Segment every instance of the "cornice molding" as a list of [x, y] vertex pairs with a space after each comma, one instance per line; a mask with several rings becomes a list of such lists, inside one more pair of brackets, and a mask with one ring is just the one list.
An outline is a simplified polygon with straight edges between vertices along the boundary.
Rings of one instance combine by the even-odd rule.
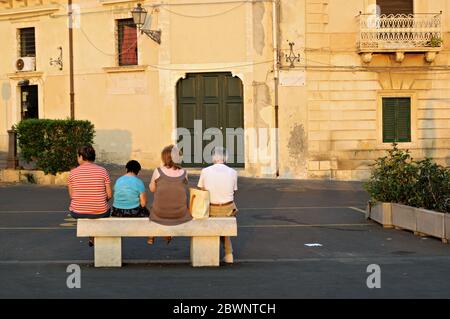
[[26, 18], [44, 15], [49, 15], [56, 12], [60, 10], [60, 6], [56, 4], [51, 4], [53, 5], [36, 6], [19, 8], [15, 8], [3, 10], [0, 10], [0, 20], [17, 19]]
[[[136, 0], [100, 0], [100, 3], [103, 5], [109, 5], [122, 4], [131, 3], [135, 3], [140, 2]], [[141, 2], [145, 2], [143, 1], [141, 1]]]
[[19, 72], [11, 73], [7, 74], [7, 77], [13, 80], [27, 79], [34, 78], [40, 78], [43, 76], [43, 72], [34, 71], [31, 71], [27, 72]]
[[149, 67], [146, 65], [134, 65], [132, 66], [127, 66], [107, 67], [103, 67], [103, 70], [107, 73], [118, 73], [137, 72], [144, 72]]

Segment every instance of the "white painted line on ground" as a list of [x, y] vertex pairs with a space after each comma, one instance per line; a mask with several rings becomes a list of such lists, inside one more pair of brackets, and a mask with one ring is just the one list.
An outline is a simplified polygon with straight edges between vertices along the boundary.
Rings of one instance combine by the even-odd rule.
[[47, 230], [61, 230], [76, 229], [76, 227], [0, 227], [0, 231], [3, 230], [7, 231], [10, 230], [28, 230], [32, 231]]
[[237, 227], [240, 228], [299, 228], [318, 227], [325, 227], [323, 228], [332, 227], [343, 227], [364, 226], [372, 226], [375, 224], [367, 223], [364, 223], [360, 224], [293, 224], [271, 225], [242, 225]]
[[[258, 259], [252, 258], [235, 259], [235, 264], [246, 263], [289, 263], [329, 261], [334, 262], [360, 262], [364, 263], [374, 261], [382, 261], [386, 263], [410, 262], [419, 261], [450, 261], [450, 256], [439, 255], [433, 256], [369, 256], [360, 255], [362, 256], [320, 257], [290, 258], [262, 258]], [[0, 265], [33, 265], [37, 264], [48, 265], [68, 265], [70, 264], [89, 265], [93, 266], [94, 262], [93, 260], [0, 260]], [[190, 259], [157, 259], [153, 260], [137, 259], [130, 260], [126, 259], [122, 261], [124, 265], [167, 264], [190, 264]], [[95, 270], [99, 271], [106, 268], [92, 268]]]
[[[258, 210], [286, 210], [309, 209], [352, 209], [360, 211], [364, 211], [362, 210], [354, 207], [344, 206], [337, 206], [333, 207], [327, 206], [320, 207], [322, 206], [295, 206], [291, 207], [239, 207], [239, 210], [242, 211], [249, 210], [247, 211]], [[10, 214], [19, 213], [65, 213], [69, 214], [69, 212], [67, 211], [44, 210], [43, 210], [26, 210], [22, 211], [0, 211], [0, 214], [5, 214], [12, 213]]]
[[366, 211], [362, 209], [355, 207], [347, 207], [353, 210], [357, 211], [361, 213], [366, 214]]
[[[299, 228], [320, 227], [326, 228], [329, 227], [351, 227], [372, 226], [376, 226], [375, 224], [369, 223], [359, 223], [354, 224], [290, 224], [270, 225], [272, 224], [264, 225], [241, 225], [237, 228]], [[0, 231], [5, 230], [3, 231], [14, 230], [27, 230], [31, 231], [50, 230], [68, 230], [70, 229], [75, 231], [76, 227], [0, 227]]]
[[244, 207], [245, 208], [238, 207], [239, 211], [248, 210], [288, 210], [307, 209], [347, 209], [350, 207], [346, 206], [340, 206], [332, 207], [326, 206], [322, 207], [318, 206], [299, 206], [295, 207], [296, 206], [292, 207]]
[[28, 211], [24, 210], [26, 211], [0, 211], [0, 214], [8, 214], [25, 213], [64, 213], [69, 214], [69, 212], [67, 211]]

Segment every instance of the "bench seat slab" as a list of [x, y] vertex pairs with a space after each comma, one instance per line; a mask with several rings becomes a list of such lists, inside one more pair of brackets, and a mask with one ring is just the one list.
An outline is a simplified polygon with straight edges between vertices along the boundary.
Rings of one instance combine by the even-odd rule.
[[237, 225], [236, 218], [211, 218], [204, 220], [193, 220], [179, 225], [169, 226], [162, 225], [154, 222], [150, 222], [147, 218], [106, 218], [102, 219], [79, 219], [77, 222], [77, 237], [147, 237], [151, 236], [160, 237], [168, 236], [179, 237], [208, 236], [237, 236]]

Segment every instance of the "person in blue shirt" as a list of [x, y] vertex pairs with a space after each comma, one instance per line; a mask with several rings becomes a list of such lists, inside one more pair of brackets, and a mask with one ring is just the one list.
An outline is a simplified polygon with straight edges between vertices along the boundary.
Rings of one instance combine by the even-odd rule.
[[149, 217], [149, 210], [146, 208], [147, 198], [145, 185], [141, 179], [137, 177], [141, 169], [141, 164], [133, 159], [126, 164], [127, 173], [119, 178], [114, 185], [114, 201], [111, 210], [111, 216], [116, 217]]

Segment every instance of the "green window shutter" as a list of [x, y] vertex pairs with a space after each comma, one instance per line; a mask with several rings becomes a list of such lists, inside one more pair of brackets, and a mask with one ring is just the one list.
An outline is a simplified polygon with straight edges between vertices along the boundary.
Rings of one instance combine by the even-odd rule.
[[383, 98], [383, 116], [382, 114], [383, 122], [383, 143], [402, 142], [411, 142], [411, 102], [410, 98]]
[[395, 113], [396, 107], [396, 103], [395, 99], [387, 98], [383, 98], [382, 112], [383, 126], [383, 143], [390, 143], [395, 142], [396, 136], [396, 131], [395, 127], [396, 119]]
[[35, 29], [36, 28], [33, 27], [29, 28], [24, 28], [20, 29], [20, 56], [23, 57], [34, 57], [36, 56], [35, 35]]
[[411, 142], [411, 103], [410, 98], [397, 98], [396, 117], [396, 142]]

